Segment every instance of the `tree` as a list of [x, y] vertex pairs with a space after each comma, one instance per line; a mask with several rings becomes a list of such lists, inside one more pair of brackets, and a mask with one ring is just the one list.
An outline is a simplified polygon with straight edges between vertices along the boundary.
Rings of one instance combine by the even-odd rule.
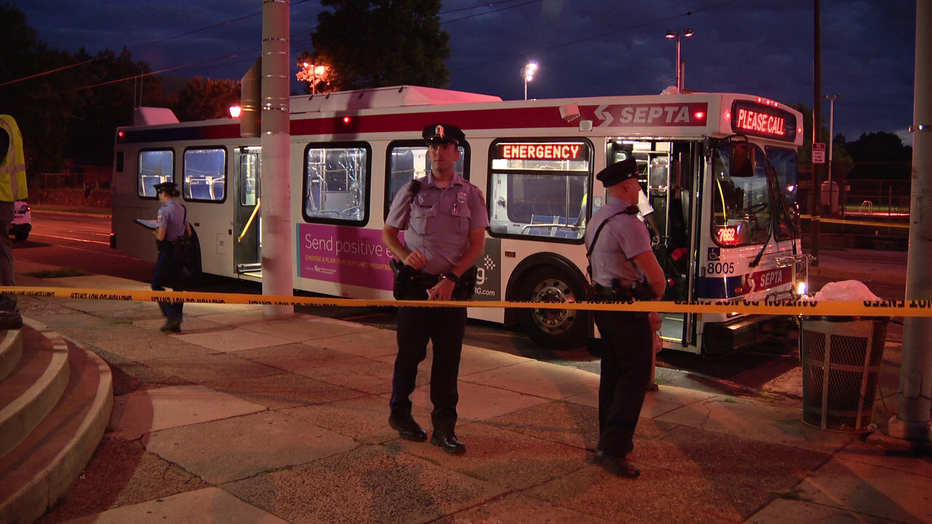
[[909, 180], [911, 172], [912, 148], [903, 144], [902, 140], [895, 134], [887, 132], [877, 132], [873, 133], [862, 133], [858, 139], [845, 145], [854, 161], [855, 165], [850, 178], [869, 179], [880, 179]]
[[408, 84], [436, 87], [446, 87], [451, 77], [444, 61], [450, 57], [449, 34], [440, 29], [439, 13], [441, 0], [321, 0], [322, 6], [332, 8], [318, 13], [318, 26], [311, 35], [314, 54], [321, 62], [331, 66], [331, 86], [337, 90], [346, 90]]
[[228, 79], [216, 80], [195, 77], [184, 86], [177, 94], [167, 101], [167, 105], [172, 109], [180, 121], [192, 121], [221, 118], [229, 115], [228, 111], [230, 106], [239, 103], [241, 89], [237, 82]]

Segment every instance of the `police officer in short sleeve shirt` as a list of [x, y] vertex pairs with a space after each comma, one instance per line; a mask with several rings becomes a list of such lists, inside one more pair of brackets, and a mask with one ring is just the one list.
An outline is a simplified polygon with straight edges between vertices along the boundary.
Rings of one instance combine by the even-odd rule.
[[[423, 300], [451, 300], [456, 280], [475, 264], [484, 251], [485, 231], [489, 224], [487, 209], [479, 189], [454, 172], [454, 165], [461, 155], [458, 146], [465, 143], [465, 134], [456, 126], [438, 123], [427, 126], [422, 134], [428, 146], [431, 173], [400, 190], [392, 203], [383, 231], [383, 241], [393, 255], [410, 267], [436, 277], [437, 283], [426, 291]], [[418, 364], [425, 359], [428, 341], [432, 342], [433, 354], [430, 387], [433, 433], [430, 442], [451, 454], [465, 453], [465, 446], [455, 435], [458, 397], [457, 380], [467, 313], [465, 308], [418, 308], [402, 307], [397, 314], [397, 336], [398, 352], [394, 367], [389, 423], [405, 440], [424, 441], [428, 437], [412, 416], [410, 396], [415, 389]], [[403, 242], [398, 234], [405, 230]]]
[[[604, 343], [601, 364], [599, 399], [599, 417], [600, 433], [595, 462], [613, 474], [630, 478], [637, 477], [641, 472], [626, 460], [633, 447], [633, 437], [652, 369], [652, 330], [647, 312], [595, 311], [595, 320]], [[651, 239], [646, 227], [637, 217], [637, 203], [641, 190], [638, 182], [636, 161], [630, 158], [609, 166], [595, 176], [607, 188], [608, 202], [594, 214], [587, 228], [585, 240], [587, 248], [591, 247], [590, 260], [592, 285], [611, 290], [614, 282], [619, 288], [629, 288], [635, 283], [649, 286], [655, 298], [663, 297], [665, 289], [665, 276], [651, 248]], [[604, 223], [597, 240], [594, 235]]]
[[[154, 185], [161, 205], [157, 214], [157, 223], [153, 234], [159, 247], [159, 254], [155, 267], [151, 287], [154, 291], [164, 291], [166, 287], [171, 287], [173, 291], [183, 291], [182, 280], [182, 259], [172, 248], [172, 243], [182, 236], [187, 228], [186, 211], [183, 205], [175, 199], [180, 195], [177, 189], [177, 184], [170, 181]], [[159, 302], [159, 306], [167, 322], [161, 327], [160, 331], [172, 333], [177, 333], [181, 332], [184, 302], [179, 301], [168, 303]]]

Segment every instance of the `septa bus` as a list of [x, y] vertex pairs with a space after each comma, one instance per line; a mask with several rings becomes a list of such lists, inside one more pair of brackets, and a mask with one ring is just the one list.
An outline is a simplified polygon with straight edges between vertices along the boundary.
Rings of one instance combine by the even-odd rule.
[[[499, 97], [415, 86], [395, 87], [292, 97], [290, 101], [291, 232], [294, 243], [293, 282], [297, 290], [342, 297], [391, 299], [390, 255], [380, 242], [384, 219], [395, 192], [431, 169], [420, 131], [427, 125], [440, 122], [458, 125], [467, 136], [456, 171], [484, 190], [490, 221], [474, 301], [540, 301], [542, 308], [468, 308], [472, 318], [518, 326], [535, 341], [550, 348], [577, 348], [595, 333], [591, 314], [560, 308], [560, 303], [587, 300], [586, 251], [583, 238], [590, 217], [606, 200], [606, 191], [594, 175], [607, 165], [633, 156], [639, 165], [640, 182], [653, 207], [657, 226], [655, 252], [670, 282], [665, 301], [790, 300], [807, 278], [797, 213], [797, 149], [802, 143], [802, 115], [789, 107], [754, 96], [718, 93], [502, 101]], [[136, 125], [117, 129], [113, 183], [112, 246], [139, 259], [154, 261], [157, 253], [150, 236], [139, 235], [133, 220], [152, 217], [159, 206], [153, 184], [168, 181], [179, 183], [183, 199], [200, 240], [204, 273], [254, 281], [261, 280], [261, 175], [260, 138], [242, 138], [237, 118], [179, 123], [168, 109], [140, 108]], [[666, 314], [662, 331], [664, 347], [707, 355], [731, 352], [762, 340], [773, 318], [758, 315]]]

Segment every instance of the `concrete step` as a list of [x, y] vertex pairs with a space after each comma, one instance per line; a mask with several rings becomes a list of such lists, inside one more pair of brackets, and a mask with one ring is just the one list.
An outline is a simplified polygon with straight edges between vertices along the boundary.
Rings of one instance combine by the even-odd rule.
[[18, 330], [8, 330], [7, 335], [12, 331], [19, 332], [22, 347], [21, 356], [12, 370], [0, 383], [0, 458], [20, 443], [46, 416], [58, 402], [68, 382], [68, 351], [64, 342], [58, 337], [51, 338], [33, 327], [27, 325]]
[[[44, 343], [51, 347], [63, 348], [67, 356], [67, 382], [58, 402], [25, 439], [0, 458], [0, 524], [28, 524], [40, 518], [55, 501], [64, 494], [88, 463], [104, 434], [113, 405], [113, 383], [109, 366], [98, 356], [86, 349], [66, 341], [40, 324], [29, 320], [24, 330], [24, 354], [29, 352], [33, 343]], [[40, 339], [29, 335], [30, 328]]]
[[[22, 354], [22, 345], [21, 328], [14, 330], [10, 330], [0, 331], [0, 382], [17, 366]], [[0, 399], [0, 406], [4, 405]]]

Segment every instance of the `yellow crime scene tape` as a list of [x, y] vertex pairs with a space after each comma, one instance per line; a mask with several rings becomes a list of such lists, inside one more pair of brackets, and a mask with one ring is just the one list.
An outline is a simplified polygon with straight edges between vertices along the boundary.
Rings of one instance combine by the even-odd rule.
[[825, 301], [807, 300], [782, 300], [754, 301], [736, 299], [683, 302], [679, 301], [617, 302], [563, 302], [555, 303], [488, 301], [422, 301], [383, 299], [357, 299], [326, 297], [306, 297], [223, 293], [65, 288], [16, 286], [12, 287], [0, 287], [0, 292], [23, 296], [50, 298], [155, 302], [178, 302], [208, 304], [236, 304], [346, 307], [444, 307], [554, 309], [680, 313], [732, 313], [778, 315], [882, 317], [932, 317], [932, 300]]

